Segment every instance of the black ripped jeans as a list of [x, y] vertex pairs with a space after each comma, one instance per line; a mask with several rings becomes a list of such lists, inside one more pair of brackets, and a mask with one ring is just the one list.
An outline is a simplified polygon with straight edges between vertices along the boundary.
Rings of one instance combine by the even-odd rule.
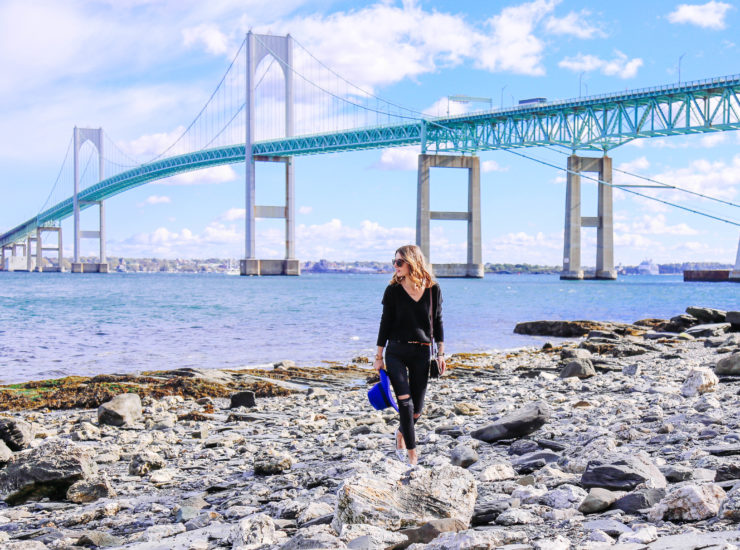
[[[416, 443], [414, 426], [417, 420], [413, 414], [421, 415], [428, 381], [429, 363], [431, 350], [430, 346], [390, 341], [386, 349], [385, 356], [386, 371], [395, 393], [400, 415], [400, 431], [404, 438], [407, 449], [415, 449]], [[399, 399], [402, 394], [410, 397]]]

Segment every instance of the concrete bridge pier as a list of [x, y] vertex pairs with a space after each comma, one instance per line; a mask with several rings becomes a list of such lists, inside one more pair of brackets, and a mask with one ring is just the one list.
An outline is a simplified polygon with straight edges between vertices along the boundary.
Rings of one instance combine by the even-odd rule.
[[737, 282], [740, 282], [740, 239], [739, 239], [735, 265], [733, 269], [729, 272], [729, 280]]
[[[6, 245], [2, 247], [2, 268], [6, 271], [27, 271], [27, 254], [28, 246], [27, 242], [17, 242]], [[10, 257], [6, 257], [6, 250], [10, 250]], [[22, 254], [18, 254], [19, 249], [22, 249]]]
[[[617, 276], [614, 264], [613, 229], [613, 209], [612, 186], [612, 159], [606, 155], [599, 158], [570, 155], [567, 164], [568, 169], [567, 180], [565, 214], [563, 269], [559, 279], [568, 280], [579, 280], [585, 278], [581, 265], [581, 227], [597, 227], [597, 236], [596, 279], [615, 280]], [[593, 172], [599, 175], [597, 217], [581, 217], [581, 172]]]
[[[97, 148], [99, 160], [98, 178], [101, 182], [104, 178], [103, 141], [103, 128], [92, 129], [75, 127], [73, 136], [74, 140], [74, 190], [73, 199], [74, 221], [74, 257], [71, 268], [71, 273], [109, 273], [109, 267], [106, 261], [105, 248], [105, 217], [103, 201], [80, 201], [79, 196], [79, 182], [80, 178], [79, 167], [79, 152], [83, 144], [88, 140]], [[97, 203], [99, 207], [99, 231], [80, 231], [80, 213], [81, 207]], [[94, 238], [99, 239], [100, 247], [99, 263], [82, 263], [80, 259], [80, 242], [82, 238]]]
[[[480, 158], [475, 156], [441, 155], [419, 154], [417, 201], [417, 216], [416, 243], [421, 249], [426, 258], [430, 260], [430, 220], [457, 220], [466, 221], [468, 226], [467, 245], [467, 264], [433, 264], [433, 269], [436, 277], [459, 277], [482, 278], [484, 274], [484, 267], [482, 261], [480, 192]], [[430, 211], [430, 171], [431, 167], [460, 168], [468, 170], [468, 210], [463, 212]]]
[[[39, 243], [37, 235], [33, 236], [29, 234], [27, 237], [26, 248], [26, 271], [33, 272], [36, 266], [36, 256], [38, 255]], [[36, 251], [35, 255], [32, 251], [34, 246], [36, 247]]]
[[[63, 258], [62, 235], [62, 231], [61, 227], [37, 227], [36, 240], [37, 244], [36, 253], [36, 271], [41, 272], [63, 272]], [[43, 266], [43, 251], [57, 252], [57, 266]], [[43, 232], [57, 233], [57, 246], [43, 247]]]

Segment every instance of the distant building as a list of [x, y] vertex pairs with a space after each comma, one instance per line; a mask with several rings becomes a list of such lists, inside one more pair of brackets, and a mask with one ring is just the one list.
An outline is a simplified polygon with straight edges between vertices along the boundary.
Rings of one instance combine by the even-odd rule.
[[641, 275], [659, 275], [660, 273], [659, 267], [650, 260], [645, 260], [638, 265], [637, 269], [637, 273]]

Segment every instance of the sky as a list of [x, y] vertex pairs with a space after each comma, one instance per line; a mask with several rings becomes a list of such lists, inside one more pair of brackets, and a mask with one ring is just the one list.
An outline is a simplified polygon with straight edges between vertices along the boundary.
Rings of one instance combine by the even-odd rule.
[[[664, 0], [599, 3], [571, 0], [465, 2], [425, 1], [390, 2], [213, 0], [207, 3], [193, 0], [0, 0], [0, 103], [4, 108], [0, 123], [0, 231], [7, 230], [38, 214], [48, 197], [59, 201], [73, 193], [67, 177], [53, 190], [74, 127], [102, 127], [115, 150], [164, 149], [195, 118], [226, 71], [246, 32], [290, 34], [321, 62], [352, 82], [394, 103], [430, 114], [446, 114], [450, 94], [488, 98], [494, 107], [511, 106], [526, 98], [565, 99], [740, 73], [739, 52], [740, 4], [720, 1], [689, 3]], [[302, 260], [389, 260], [398, 246], [415, 241], [417, 147], [296, 157], [296, 256]], [[105, 201], [108, 256], [180, 258], [244, 257], [244, 166], [230, 165], [149, 183]], [[483, 262], [562, 265], [566, 173], [503, 151], [480, 152]], [[615, 190], [614, 213], [615, 264], [634, 265], [651, 258], [656, 263], [695, 261], [735, 262], [740, 228]], [[736, 203], [740, 201], [740, 131], [716, 134], [637, 140], [610, 151], [615, 167]], [[464, 210], [467, 204], [465, 171], [432, 169], [431, 204], [432, 210]], [[463, 221], [432, 221], [431, 261], [465, 262], [466, 227]], [[257, 258], [278, 258], [284, 255], [284, 223], [279, 220], [257, 220]], [[257, 165], [257, 203], [281, 205], [285, 194], [280, 167]], [[667, 189], [656, 197], [739, 222], [737, 209]], [[595, 265], [596, 229], [583, 230], [582, 265]], [[582, 216], [596, 216], [596, 183], [583, 181]], [[564, 168], [567, 157], [549, 149], [531, 148], [521, 152]], [[72, 218], [62, 222], [66, 256], [72, 256]], [[97, 230], [97, 214], [92, 207], [81, 217], [84, 230]], [[96, 242], [83, 241], [83, 254], [96, 254]], [[451, 103], [451, 112], [486, 107]], [[616, 172], [615, 182], [635, 183]]]

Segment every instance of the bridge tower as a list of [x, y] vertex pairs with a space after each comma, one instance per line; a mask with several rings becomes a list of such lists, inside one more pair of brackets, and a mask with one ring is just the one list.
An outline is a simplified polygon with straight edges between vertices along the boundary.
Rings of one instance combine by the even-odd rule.
[[[71, 272], [76, 273], [93, 272], [108, 273], [108, 265], [106, 261], [105, 246], [105, 213], [103, 200], [97, 201], [81, 201], [78, 196], [80, 175], [79, 166], [79, 151], [86, 141], [90, 141], [92, 145], [96, 147], [98, 153], [99, 169], [98, 175], [100, 180], [104, 180], [103, 139], [103, 128], [92, 129], [75, 127], [73, 137], [74, 145], [74, 191], [73, 198], [74, 220], [74, 255]], [[80, 210], [88, 207], [96, 203], [99, 207], [99, 231], [81, 231], [80, 226]], [[99, 263], [82, 263], [80, 259], [80, 242], [82, 238], [93, 238], [99, 240]]]
[[[293, 52], [292, 39], [290, 35], [278, 36], [255, 34], [250, 31], [247, 35], [246, 44], [246, 133], [245, 148], [246, 198], [245, 243], [245, 258], [240, 263], [240, 275], [300, 275], [299, 261], [295, 257], [295, 193], [293, 157], [265, 157], [252, 155], [255, 137], [254, 109], [255, 73], [260, 62], [268, 55], [273, 56], [283, 71], [285, 90], [285, 137], [291, 137], [294, 131], [293, 96], [293, 76], [292, 72]], [[283, 162], [285, 166], [285, 194], [286, 198], [284, 206], [256, 206], [255, 201], [255, 161], [272, 162]], [[260, 260], [255, 258], [255, 218], [276, 218], [285, 219], [286, 249], [284, 260]]]
[[[468, 226], [467, 241], [467, 264], [433, 264], [433, 270], [437, 277], [461, 277], [482, 278], [484, 274], [484, 266], [482, 260], [480, 182], [480, 160], [478, 156], [444, 155], [425, 154], [425, 143], [422, 143], [422, 153], [418, 158], [417, 215], [416, 244], [430, 262], [430, 220], [455, 220], [466, 221]], [[432, 167], [467, 169], [468, 173], [468, 210], [460, 212], [438, 211], [430, 211], [430, 171]]]
[[[584, 275], [581, 265], [581, 227], [597, 227], [597, 236], [596, 279], [613, 280], [617, 278], [614, 266], [613, 223], [612, 172], [612, 159], [605, 155], [599, 158], [593, 157], [581, 157], [574, 154], [568, 158], [568, 166], [566, 195], [563, 268], [560, 279], [583, 280]], [[594, 172], [599, 175], [597, 217], [581, 217], [581, 172]]]
[[739, 239], [735, 267], [730, 271], [729, 278], [732, 281], [740, 282], [740, 239]]

